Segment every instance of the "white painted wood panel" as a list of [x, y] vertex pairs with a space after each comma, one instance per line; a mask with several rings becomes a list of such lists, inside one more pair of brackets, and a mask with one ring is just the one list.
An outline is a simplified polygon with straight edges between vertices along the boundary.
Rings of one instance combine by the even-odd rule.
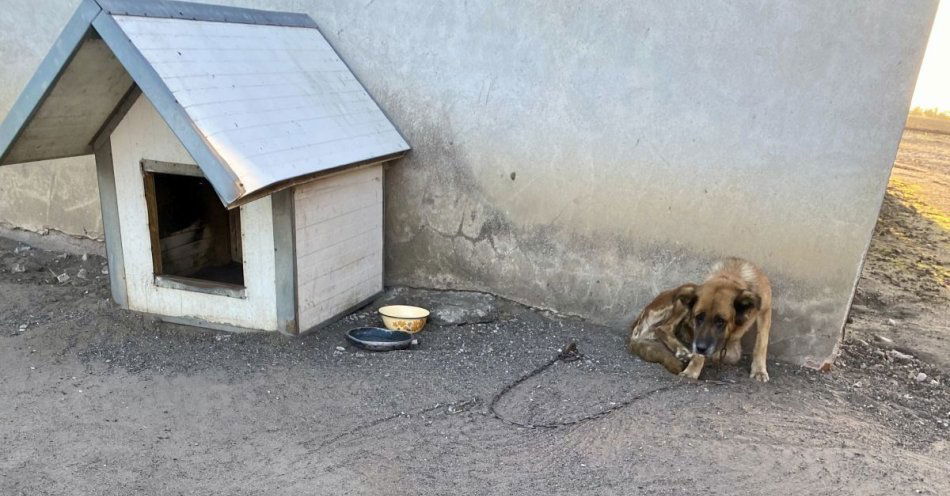
[[287, 179], [409, 150], [407, 144], [317, 29], [306, 28], [122, 16], [115, 16], [116, 21], [159, 75], [214, 150], [228, 165], [249, 193]]
[[112, 134], [112, 144], [118, 205], [130, 309], [164, 316], [194, 318], [214, 323], [260, 330], [277, 330], [277, 322], [273, 225], [270, 196], [241, 207], [241, 220], [246, 298], [237, 298], [155, 286], [144, 187], [140, 163], [142, 159], [191, 164], [195, 163], [146, 98], [140, 97]]
[[381, 291], [383, 286], [382, 165], [375, 165], [341, 173], [297, 187], [294, 191], [297, 271], [298, 313], [301, 329], [306, 330], [316, 326]]
[[80, 155], [91, 153], [89, 145], [102, 125], [133, 83], [125, 70], [101, 39], [87, 39], [82, 44], [22, 132], [13, 144], [6, 161], [12, 163]]

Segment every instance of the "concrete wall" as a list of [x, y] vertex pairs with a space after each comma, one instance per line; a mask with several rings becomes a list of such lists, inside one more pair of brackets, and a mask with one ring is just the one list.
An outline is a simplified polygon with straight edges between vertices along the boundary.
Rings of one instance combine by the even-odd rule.
[[[915, 0], [898, 4], [887, 0], [810, 1], [605, 1], [587, 5], [567, 0], [525, 2], [448, 0], [429, 2], [402, 0], [351, 1], [235, 0], [228, 4], [308, 12], [402, 130], [415, 151], [386, 174], [387, 283], [486, 290], [524, 302], [619, 325], [628, 321], [657, 290], [688, 280], [698, 280], [711, 260], [727, 254], [747, 257], [763, 265], [777, 286], [773, 353], [791, 361], [817, 363], [830, 354], [837, 340], [886, 184], [937, 0]], [[17, 0], [1, 14], [0, 37], [8, 39], [10, 24], [34, 50], [48, 45], [52, 37], [9, 21], [55, 10], [52, 17], [65, 20], [65, 2]], [[5, 53], [26, 73], [35, 66], [28, 54], [13, 56]], [[0, 78], [25, 82], [28, 73]]]
[[[51, 229], [74, 235], [101, 238], [102, 232], [94, 160], [90, 157], [50, 161], [33, 164], [0, 167], [0, 226], [13, 227], [41, 232]], [[0, 12], [0, 69], [0, 117], [5, 116], [72, 14], [79, 0], [4, 0]]]

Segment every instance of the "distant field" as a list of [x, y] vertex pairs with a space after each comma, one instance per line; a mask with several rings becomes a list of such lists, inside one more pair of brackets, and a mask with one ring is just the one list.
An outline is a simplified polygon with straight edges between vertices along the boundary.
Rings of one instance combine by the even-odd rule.
[[905, 126], [905, 128], [910, 129], [934, 132], [944, 134], [950, 134], [950, 119], [943, 119], [920, 116], [908, 116]]
[[950, 232], [950, 132], [920, 131], [909, 127], [903, 134], [888, 186], [889, 192], [913, 207], [921, 215]]

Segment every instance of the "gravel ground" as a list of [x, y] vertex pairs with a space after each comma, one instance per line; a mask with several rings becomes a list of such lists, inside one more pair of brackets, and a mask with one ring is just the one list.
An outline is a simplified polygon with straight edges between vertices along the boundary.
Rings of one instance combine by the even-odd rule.
[[[941, 188], [907, 188], [940, 138], [905, 135], [892, 189], [885, 202], [858, 291], [842, 354], [832, 372], [824, 374], [770, 361], [770, 384], [749, 381], [747, 360], [737, 368], [707, 368], [700, 383], [681, 382], [658, 367], [642, 363], [625, 353], [625, 331], [551, 315], [483, 294], [392, 288], [377, 302], [318, 333], [299, 338], [253, 334], [233, 335], [168, 324], [115, 308], [110, 301], [104, 259], [43, 251], [0, 238], [0, 494], [203, 494], [424, 494], [683, 494], [950, 494], [950, 305], [947, 232], [938, 225], [942, 210], [917, 211]], [[435, 311], [415, 350], [370, 354], [349, 347], [341, 336], [348, 327], [379, 323], [372, 309], [384, 303], [421, 303]], [[576, 342], [579, 353], [564, 361], [554, 360], [569, 342]]]
[[[485, 295], [392, 288], [379, 302], [314, 335], [294, 339], [260, 334], [231, 335], [168, 324], [115, 308], [109, 301], [103, 259], [45, 252], [0, 239], [0, 459], [0, 494], [673, 494], [692, 489], [714, 494], [946, 494], [950, 483], [950, 405], [945, 368], [893, 351], [894, 342], [851, 339], [836, 369], [829, 375], [771, 362], [772, 382], [762, 385], [748, 381], [745, 362], [739, 368], [709, 369], [701, 383], [685, 383], [626, 354], [623, 331], [549, 315]], [[415, 350], [378, 354], [347, 347], [341, 332], [354, 325], [377, 323], [372, 309], [382, 302], [423, 302], [443, 316], [425, 329]], [[571, 340], [583, 357], [571, 362], [559, 361], [522, 382], [516, 382], [550, 360]], [[457, 308], [472, 303], [480, 310], [466, 317]], [[71, 278], [61, 283], [54, 276], [65, 273]]]

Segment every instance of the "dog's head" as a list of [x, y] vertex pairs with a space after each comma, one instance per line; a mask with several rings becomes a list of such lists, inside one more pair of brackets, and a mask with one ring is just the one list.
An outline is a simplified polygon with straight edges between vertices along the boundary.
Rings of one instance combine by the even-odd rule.
[[758, 294], [740, 287], [731, 281], [714, 279], [698, 286], [686, 285], [679, 288], [676, 295], [677, 303], [687, 306], [690, 310], [687, 318], [693, 330], [692, 352], [702, 355], [710, 356], [727, 342], [731, 334], [748, 322], [760, 307], [761, 299]]

